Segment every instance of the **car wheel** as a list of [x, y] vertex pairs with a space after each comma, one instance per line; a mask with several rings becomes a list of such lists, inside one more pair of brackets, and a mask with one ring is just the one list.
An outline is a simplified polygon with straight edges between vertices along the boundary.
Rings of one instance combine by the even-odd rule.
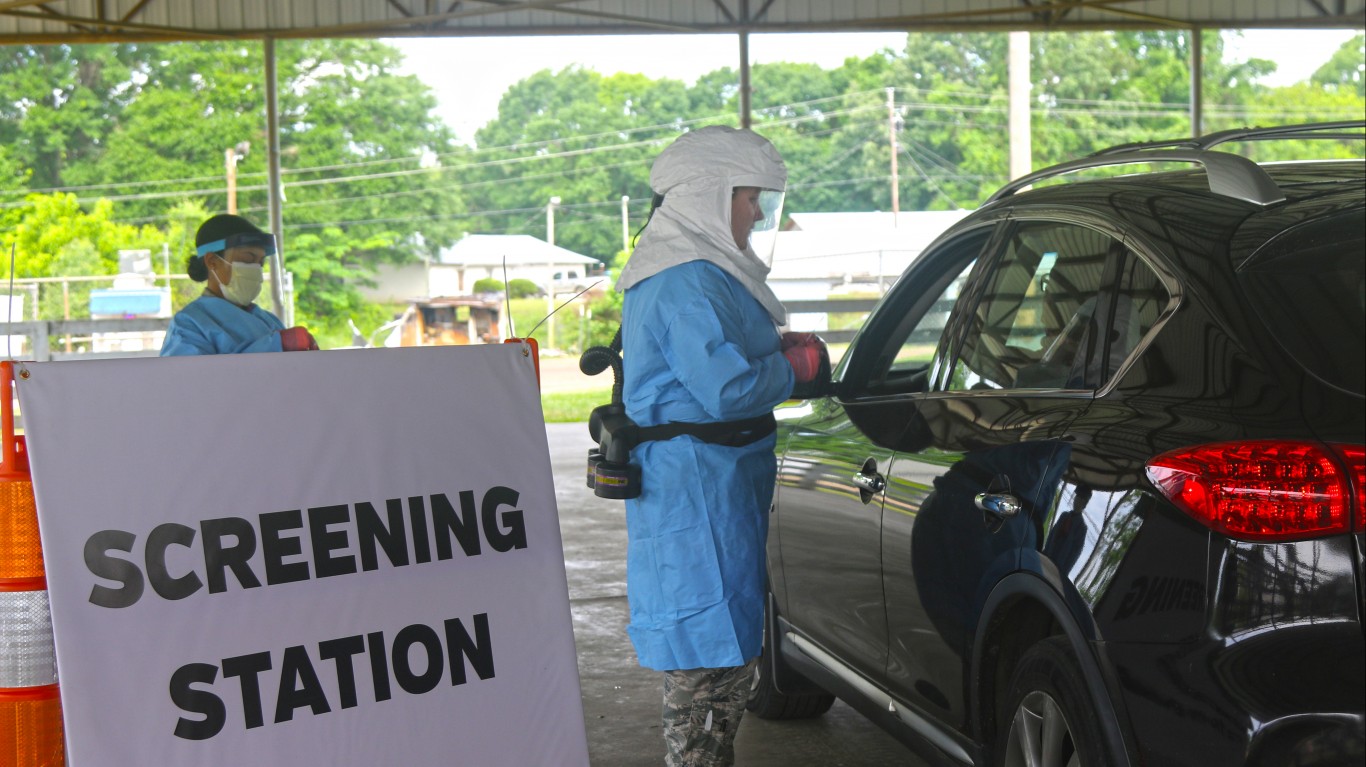
[[[747, 700], [747, 710], [764, 719], [781, 720], [812, 718], [822, 715], [832, 707], [836, 696], [826, 693], [783, 693], [776, 688], [773, 677], [773, 661], [775, 650], [768, 631], [766, 622], [762, 654], [756, 668]], [[808, 682], [807, 686], [815, 687]]]
[[1092, 714], [1094, 708], [1071, 646], [1063, 637], [1052, 637], [1034, 645], [1023, 655], [1013, 675], [999, 722], [995, 764], [999, 767], [1102, 767], [1109, 764], [1099, 727]]

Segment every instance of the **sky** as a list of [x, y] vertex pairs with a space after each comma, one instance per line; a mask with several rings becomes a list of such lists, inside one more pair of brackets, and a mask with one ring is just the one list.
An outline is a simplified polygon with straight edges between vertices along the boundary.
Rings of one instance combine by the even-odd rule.
[[[496, 116], [500, 97], [514, 83], [542, 69], [558, 70], [575, 63], [608, 76], [617, 72], [641, 73], [653, 78], [670, 77], [691, 84], [701, 75], [724, 66], [738, 66], [739, 44], [735, 34], [716, 35], [678, 35], [491, 38], [438, 38], [386, 40], [405, 54], [405, 73], [415, 74], [432, 89], [439, 102], [438, 114], [454, 129], [460, 141], [473, 144], [474, 132]], [[1276, 87], [1306, 79], [1357, 31], [1349, 30], [1246, 30], [1241, 39], [1231, 39], [1226, 50], [1235, 61], [1253, 57], [1275, 60], [1279, 70], [1263, 82]], [[900, 49], [905, 43], [905, 32], [750, 34], [751, 63], [805, 62], [835, 69], [849, 56], [865, 57], [883, 48]]]

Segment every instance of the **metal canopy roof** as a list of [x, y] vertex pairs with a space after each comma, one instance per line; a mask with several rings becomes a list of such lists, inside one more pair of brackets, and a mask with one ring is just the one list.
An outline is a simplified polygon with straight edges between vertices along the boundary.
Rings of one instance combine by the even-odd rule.
[[459, 36], [838, 31], [1053, 30], [1163, 28], [1360, 28], [1366, 25], [1366, 0], [995, 0], [0, 0], [0, 44], [183, 40], [240, 38]]

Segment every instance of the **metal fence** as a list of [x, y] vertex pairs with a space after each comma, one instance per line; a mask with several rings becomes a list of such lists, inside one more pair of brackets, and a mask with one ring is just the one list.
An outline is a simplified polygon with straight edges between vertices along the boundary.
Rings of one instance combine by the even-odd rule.
[[[136, 351], [102, 350], [95, 347], [113, 345], [122, 337], [166, 331], [170, 318], [136, 318], [132, 319], [113, 319], [47, 320], [0, 323], [0, 355], [35, 361], [153, 357], [159, 353], [156, 346]], [[846, 343], [852, 340], [867, 314], [879, 301], [874, 298], [805, 300], [783, 302], [789, 314], [858, 315], [843, 324], [848, 326], [821, 331], [821, 336], [829, 343]], [[11, 339], [24, 338], [22, 348], [8, 349], [6, 337]]]
[[790, 316], [794, 314], [825, 314], [828, 318], [832, 315], [854, 314], [859, 315], [858, 321], [850, 323], [849, 329], [837, 328], [820, 331], [820, 336], [828, 343], [845, 343], [852, 340], [864, 318], [874, 307], [880, 299], [872, 298], [843, 299], [787, 301], [783, 303]]
[[[114, 319], [46, 320], [0, 323], [0, 355], [32, 361], [47, 361], [81, 359], [101, 359], [158, 356], [159, 342], [151, 343], [150, 334], [164, 333], [170, 323], [170, 318], [135, 318], [131, 319]], [[127, 342], [140, 340], [142, 349], [130, 351], [111, 347], [134, 345]], [[54, 349], [53, 338], [58, 340]], [[22, 337], [23, 344], [16, 342]]]

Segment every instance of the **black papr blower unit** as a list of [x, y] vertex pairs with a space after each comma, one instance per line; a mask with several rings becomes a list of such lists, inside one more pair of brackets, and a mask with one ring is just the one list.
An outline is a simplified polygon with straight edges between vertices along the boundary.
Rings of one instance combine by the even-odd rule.
[[610, 403], [596, 408], [590, 413], [589, 424], [590, 436], [597, 446], [589, 449], [586, 476], [587, 485], [599, 497], [622, 500], [638, 497], [641, 491], [641, 468], [630, 463], [630, 452], [639, 440], [639, 427], [626, 414], [622, 399], [623, 371], [621, 331], [619, 327], [609, 346], [590, 347], [582, 353], [579, 364], [581, 372], [594, 377], [611, 366], [614, 379]]

